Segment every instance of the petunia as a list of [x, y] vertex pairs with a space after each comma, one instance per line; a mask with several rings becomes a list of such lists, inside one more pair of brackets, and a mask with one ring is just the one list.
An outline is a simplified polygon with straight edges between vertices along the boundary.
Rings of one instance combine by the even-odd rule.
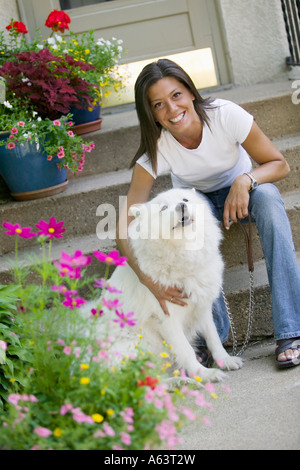
[[41, 230], [37, 234], [42, 235], [48, 236], [49, 239], [52, 239], [53, 237], [57, 238], [61, 238], [63, 237], [62, 233], [67, 229], [61, 227], [64, 223], [64, 221], [57, 222], [55, 217], [52, 216], [49, 221], [48, 224], [45, 220], [40, 220], [39, 224], [36, 224], [36, 227]]
[[36, 233], [32, 232], [30, 227], [23, 227], [23, 228], [18, 224], [12, 224], [7, 222], [3, 222], [2, 226], [6, 228], [9, 230], [5, 232], [5, 234], [10, 235], [18, 235], [19, 237], [28, 239], [32, 238], [37, 235]]
[[53, 123], [54, 126], [61, 126], [61, 124], [60, 120], [54, 120]]
[[94, 255], [98, 260], [107, 264], [108, 265], [122, 266], [126, 264], [127, 258], [125, 257], [120, 256], [118, 251], [117, 250], [113, 250], [108, 253], [109, 254], [102, 252], [98, 251], [94, 251]]
[[7, 144], [7, 148], [10, 150], [15, 148], [15, 143], [14, 142], [10, 142]]

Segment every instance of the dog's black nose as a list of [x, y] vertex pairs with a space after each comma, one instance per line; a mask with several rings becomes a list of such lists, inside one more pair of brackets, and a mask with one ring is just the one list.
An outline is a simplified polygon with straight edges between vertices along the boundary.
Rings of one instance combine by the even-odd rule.
[[187, 204], [186, 206], [185, 202], [181, 202], [177, 204], [175, 208], [176, 211], [181, 212], [184, 214], [187, 210]]

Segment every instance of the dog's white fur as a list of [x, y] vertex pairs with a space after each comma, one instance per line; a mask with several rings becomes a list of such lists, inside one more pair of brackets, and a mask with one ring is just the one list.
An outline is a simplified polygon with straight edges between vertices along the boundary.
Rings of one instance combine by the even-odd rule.
[[[214, 359], [223, 364], [223, 369], [239, 369], [242, 365], [242, 359], [235, 357], [231, 357], [222, 346], [212, 316], [212, 304], [219, 295], [223, 279], [223, 262], [219, 247], [222, 235], [218, 222], [213, 215], [206, 199], [194, 190], [172, 189], [158, 195], [148, 203], [131, 206], [130, 213], [136, 218], [129, 224], [128, 234], [131, 246], [142, 271], [164, 287], [176, 286], [182, 289], [187, 296], [187, 305], [183, 307], [167, 301], [169, 316], [165, 315], [159, 303], [149, 289], [143, 285], [129, 265], [117, 267], [110, 278], [110, 284], [123, 292], [117, 296], [123, 304], [123, 312], [134, 312], [138, 322], [136, 326], [129, 328], [130, 332], [141, 330], [148, 349], [157, 354], [163, 351], [163, 340], [172, 347], [173, 363], [176, 368], [184, 369], [189, 376], [199, 376], [206, 380], [224, 380], [225, 373], [218, 369], [208, 369], [201, 365], [197, 359], [193, 346], [198, 333], [205, 339]], [[125, 337], [123, 329], [123, 340], [120, 335], [120, 345]], [[137, 340], [132, 338], [133, 344]]]

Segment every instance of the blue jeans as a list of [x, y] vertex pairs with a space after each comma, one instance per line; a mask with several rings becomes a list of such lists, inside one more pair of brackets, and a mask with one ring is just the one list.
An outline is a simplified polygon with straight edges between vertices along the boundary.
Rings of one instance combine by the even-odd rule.
[[[250, 193], [249, 211], [252, 219], [256, 224], [265, 259], [269, 283], [272, 296], [272, 312], [275, 340], [300, 337], [300, 271], [295, 252], [290, 225], [281, 196], [277, 188], [273, 184], [265, 183]], [[214, 304], [213, 313], [215, 322], [220, 338], [223, 343], [227, 340], [230, 326], [222, 294]], [[204, 194], [209, 200], [218, 219], [222, 221], [225, 200], [231, 187]]]

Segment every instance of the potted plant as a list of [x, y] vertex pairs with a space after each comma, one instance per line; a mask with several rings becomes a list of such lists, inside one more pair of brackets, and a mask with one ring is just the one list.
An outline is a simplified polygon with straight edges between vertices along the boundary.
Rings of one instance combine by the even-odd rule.
[[[70, 18], [64, 11], [52, 10], [45, 22], [46, 26], [52, 29], [50, 37], [46, 39], [42, 39], [37, 30], [34, 40], [30, 43], [26, 43], [25, 36], [27, 30], [25, 25], [12, 19], [10, 24], [5, 28], [9, 31], [0, 32], [0, 65], [7, 60], [14, 60], [13, 54], [25, 52], [39, 52], [46, 49], [50, 51], [57, 59], [66, 62], [72, 58], [75, 63], [82, 64], [76, 68], [77, 77], [89, 84], [87, 92], [89, 96], [89, 101], [79, 93], [77, 101], [68, 104], [68, 111], [73, 114], [73, 120], [76, 124], [75, 133], [83, 133], [99, 129], [101, 125], [100, 112], [103, 98], [109, 95], [112, 88], [118, 91], [123, 84], [123, 79], [118, 72], [117, 66], [121, 58], [122, 50], [122, 40], [114, 38], [110, 40], [97, 39], [92, 30], [80, 36], [71, 32], [62, 36], [65, 30], [69, 30]], [[92, 127], [84, 123], [91, 121]]]
[[30, 99], [28, 95], [22, 98], [12, 93], [8, 93], [7, 99], [0, 106], [0, 173], [7, 185], [13, 198], [20, 200], [34, 199], [51, 195], [64, 191], [67, 186], [67, 170], [77, 173], [83, 169], [85, 154], [94, 148], [94, 144], [84, 142], [81, 137], [75, 134], [72, 129], [73, 124], [69, 114], [61, 119], [51, 119], [41, 115], [30, 106]]

